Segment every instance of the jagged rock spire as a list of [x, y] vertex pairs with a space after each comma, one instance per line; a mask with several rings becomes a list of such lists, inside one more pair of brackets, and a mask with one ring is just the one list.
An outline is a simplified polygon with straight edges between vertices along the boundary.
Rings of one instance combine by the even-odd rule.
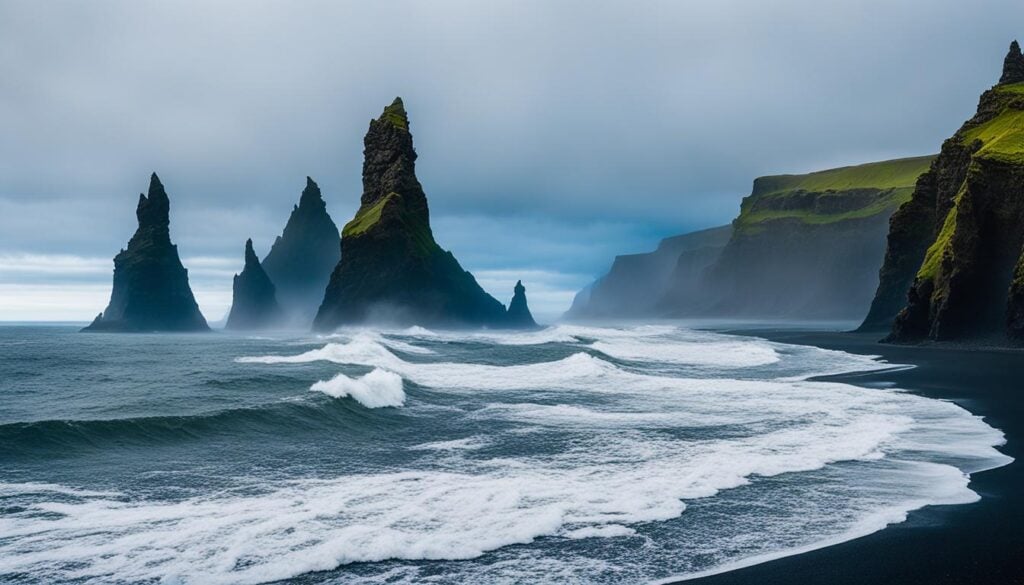
[[136, 213], [140, 230], [155, 228], [160, 229], [169, 229], [169, 199], [162, 183], [156, 173], [151, 173], [148, 197], [140, 193]]
[[429, 222], [429, 213], [425, 194], [415, 175], [415, 163], [417, 156], [413, 144], [413, 137], [410, 131], [409, 120], [401, 98], [397, 96], [377, 119], [371, 120], [367, 134], [364, 138], [363, 191], [360, 202], [362, 206], [371, 206], [392, 194], [396, 194], [403, 199], [406, 210], [416, 216], [417, 221]]
[[283, 312], [276, 298], [276, 288], [261, 265], [255, 251], [250, 237], [245, 243], [245, 264], [242, 272], [233, 278], [233, 301], [226, 325], [226, 329], [241, 330], [263, 329], [280, 325], [283, 317]]
[[469, 272], [464, 270], [452, 254], [441, 249], [435, 240], [430, 226], [427, 197], [415, 174], [416, 153], [405, 107], [400, 97], [395, 99], [377, 119], [372, 119], [364, 139], [363, 190], [358, 211], [342, 230], [340, 261], [332, 274], [314, 323], [316, 330], [330, 330], [340, 325], [375, 321], [393, 324], [436, 326], [502, 325], [506, 322], [505, 307], [484, 291]]
[[506, 314], [507, 320], [507, 326], [515, 328], [529, 328], [538, 327], [528, 307], [527, 299], [525, 294], [526, 290], [520, 279], [514, 287], [514, 294], [509, 306]]
[[320, 189], [315, 181], [307, 175], [306, 180], [306, 185], [300, 196], [299, 206], [312, 206], [318, 209], [326, 209], [326, 204], [322, 197]]
[[294, 206], [281, 235], [277, 237], [270, 251], [261, 264], [275, 286], [278, 300], [294, 326], [305, 327], [311, 322], [323, 298], [324, 292], [331, 273], [340, 258], [340, 236], [338, 228], [329, 215], [321, 190], [314, 180], [307, 176], [305, 186], [300, 196], [298, 204]]
[[1011, 43], [1009, 51], [1004, 61], [1003, 71], [999, 83], [1002, 85], [1020, 83], [1024, 82], [1024, 55], [1022, 55], [1021, 49], [1017, 41], [1015, 40]]
[[259, 260], [253, 249], [252, 239], [250, 238], [246, 240], [244, 256], [245, 263], [245, 267], [247, 268], [253, 265], [259, 265]]
[[187, 270], [183, 267], [169, 233], [169, 198], [156, 173], [151, 175], [148, 196], [140, 194], [136, 211], [138, 227], [128, 244], [114, 259], [113, 288], [108, 306], [85, 331], [208, 331], [208, 326], [199, 309], [189, 285]]

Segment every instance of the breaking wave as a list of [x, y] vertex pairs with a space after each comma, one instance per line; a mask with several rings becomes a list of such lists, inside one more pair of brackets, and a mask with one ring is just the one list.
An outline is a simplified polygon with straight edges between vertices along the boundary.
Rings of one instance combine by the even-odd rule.
[[[123, 445], [132, 427], [149, 437], [162, 428], [161, 450], [181, 440], [259, 442], [263, 448], [240, 468], [277, 467], [264, 474], [241, 474], [236, 466], [186, 467], [201, 478], [170, 495], [134, 491], [128, 479], [121, 489], [97, 489], [84, 479], [73, 485], [35, 481], [0, 483], [0, 498], [9, 511], [0, 516], [0, 576], [32, 574], [52, 582], [266, 583], [304, 575], [303, 583], [634, 582], [665, 580], [721, 570], [854, 538], [902, 520], [909, 511], [931, 504], [962, 504], [979, 498], [969, 487], [969, 473], [1005, 464], [1002, 433], [954, 404], [899, 391], [809, 380], [818, 375], [892, 367], [869, 358], [669, 327], [614, 328], [560, 327], [528, 333], [458, 333], [421, 330], [340, 332], [309, 352], [289, 353], [287, 343], [272, 354], [225, 359], [226, 367], [290, 377], [279, 400], [255, 407], [187, 416], [108, 421], [54, 421], [0, 425], [0, 444], [26, 445], [64, 425], [80, 426], [88, 444], [101, 450]], [[105, 443], [94, 438], [119, 424], [117, 438]], [[227, 487], [209, 489], [214, 477]]]

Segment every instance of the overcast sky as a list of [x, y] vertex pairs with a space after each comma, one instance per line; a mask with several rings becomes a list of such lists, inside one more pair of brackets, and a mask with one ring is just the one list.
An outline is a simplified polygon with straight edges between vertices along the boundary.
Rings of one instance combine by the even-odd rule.
[[756, 176], [932, 153], [974, 110], [979, 93], [996, 81], [1009, 40], [1024, 35], [1024, 3], [1019, 0], [821, 0], [530, 1], [196, 2], [0, 0], [0, 320], [91, 319], [108, 301], [113, 257], [135, 230], [134, 206], [152, 171], [159, 173], [172, 199], [172, 231], [207, 319], [221, 319], [230, 305], [231, 274], [241, 269], [243, 242], [251, 236], [260, 255], [267, 253], [309, 175], [320, 183], [336, 224], [350, 220], [359, 202], [362, 140], [368, 121], [398, 94], [404, 98], [419, 155], [418, 174], [430, 200], [435, 237], [505, 303], [516, 279], [523, 278], [536, 313], [551, 319], [569, 306], [573, 292], [606, 270], [615, 254], [650, 250], [661, 237], [729, 222]]

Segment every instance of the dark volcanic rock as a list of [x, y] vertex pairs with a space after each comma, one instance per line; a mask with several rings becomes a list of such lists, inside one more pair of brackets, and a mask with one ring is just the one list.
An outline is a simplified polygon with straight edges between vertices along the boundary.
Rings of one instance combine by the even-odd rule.
[[1011, 45], [1008, 53], [1004, 60], [1003, 72], [999, 84], [1014, 84], [1024, 82], [1024, 56], [1016, 39]]
[[882, 264], [890, 216], [911, 194], [918, 178], [928, 169], [934, 157], [915, 157], [826, 170], [802, 175], [781, 175], [756, 178], [751, 195], [744, 199], [729, 242], [716, 262], [706, 271], [699, 288], [679, 314], [726, 317], [808, 319], [857, 319], [863, 316], [876, 287], [876, 276]]
[[331, 274], [340, 257], [340, 235], [337, 227], [327, 212], [319, 187], [311, 178], [307, 177], [307, 184], [301, 195], [299, 204], [294, 207], [282, 234], [275, 241], [270, 251], [262, 262], [263, 268], [276, 287], [278, 300], [293, 325], [308, 326], [312, 321], [323, 299], [325, 290]]
[[679, 308], [683, 303], [684, 290], [688, 290], [700, 273], [717, 258], [728, 241], [732, 232], [732, 226], [722, 226], [662, 239], [654, 252], [616, 256], [608, 273], [578, 293], [565, 317], [572, 319], [605, 318], [630, 318], [662, 316]]
[[506, 315], [506, 326], [510, 328], [519, 328], [526, 329], [538, 327], [529, 309], [525, 292], [525, 288], [520, 280], [516, 284], [514, 288], [514, 294], [510, 302]]
[[360, 209], [342, 231], [341, 258], [333, 272], [314, 324], [316, 330], [329, 330], [343, 324], [379, 321], [402, 324], [454, 326], [501, 326], [505, 320], [505, 306], [483, 291], [470, 273], [463, 270], [452, 254], [441, 249], [435, 241], [430, 226], [427, 199], [415, 174], [416, 154], [407, 116], [401, 99], [397, 99], [376, 119], [371, 121], [364, 142], [363, 189]]
[[125, 249], [114, 258], [113, 289], [108, 307], [83, 331], [143, 332], [148, 331], [209, 331], [208, 326], [199, 309], [189, 285], [187, 271], [182, 265], [175, 245], [171, 243], [169, 232], [169, 199], [155, 172], [151, 177], [148, 196], [140, 194], [137, 210], [138, 228]]
[[253, 249], [252, 240], [248, 239], [245, 246], [245, 264], [241, 273], [234, 276], [233, 285], [233, 301], [226, 325], [226, 329], [243, 330], [264, 329], [281, 325], [283, 320], [283, 313], [277, 301], [275, 286], [261, 265]]
[[931, 170], [920, 179], [911, 200], [893, 216], [885, 262], [876, 298], [864, 327], [891, 322], [890, 342], [963, 340], [976, 339], [996, 343], [1020, 338], [1024, 327], [1024, 284], [1021, 252], [1024, 236], [1024, 77], [1017, 77], [1024, 69], [1019, 47], [1014, 43], [1006, 60], [1002, 82], [982, 95], [977, 114], [946, 141]]

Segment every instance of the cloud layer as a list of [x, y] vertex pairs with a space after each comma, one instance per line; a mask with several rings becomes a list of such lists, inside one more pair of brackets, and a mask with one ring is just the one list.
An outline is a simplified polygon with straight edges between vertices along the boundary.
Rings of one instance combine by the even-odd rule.
[[[353, 215], [360, 193], [361, 140], [368, 120], [397, 94], [406, 100], [420, 157], [418, 171], [431, 203], [438, 239], [477, 272], [552, 275], [536, 287], [576, 286], [607, 268], [613, 254], [650, 249], [660, 236], [728, 222], [755, 176], [932, 152], [971, 113], [979, 92], [996, 81], [1003, 52], [1024, 18], [1020, 0], [778, 1], [705, 0], [603, 3], [530, 0], [511, 2], [125, 2], [3, 2], [0, 14], [0, 254], [111, 258], [134, 231], [134, 202], [152, 170], [159, 172], [172, 198], [172, 232], [184, 257], [219, 257], [240, 267], [242, 243], [251, 236], [264, 254], [299, 196], [306, 174], [318, 179], [339, 225]], [[0, 269], [0, 284], [9, 287], [56, 280], [29, 280], [9, 267]], [[569, 290], [561, 290], [541, 313], [557, 313]], [[5, 295], [0, 320], [19, 315]], [[229, 278], [210, 287], [230, 290]]]

